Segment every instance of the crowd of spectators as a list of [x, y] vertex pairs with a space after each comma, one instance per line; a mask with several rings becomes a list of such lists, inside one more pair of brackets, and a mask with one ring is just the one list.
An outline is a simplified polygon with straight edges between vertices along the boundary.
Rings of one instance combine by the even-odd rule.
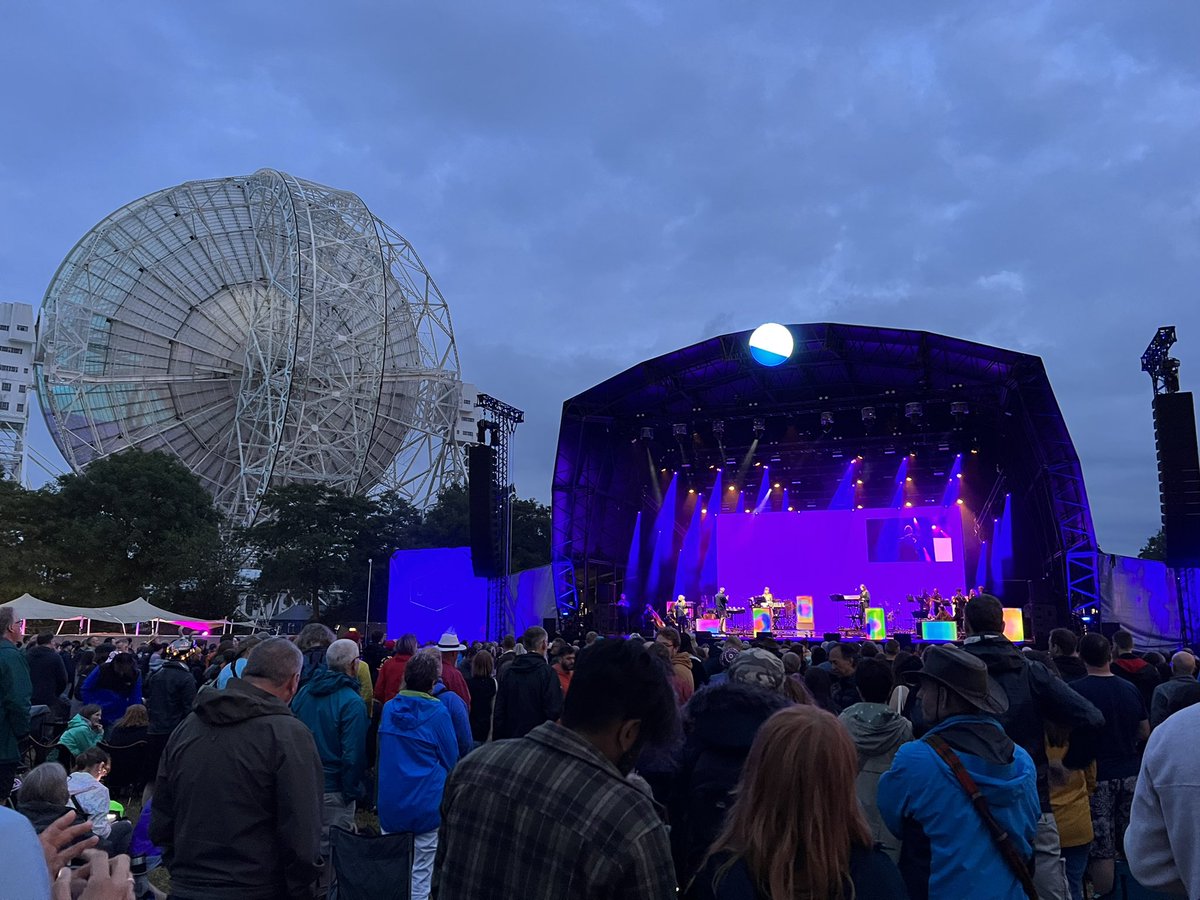
[[[555, 638], [538, 626], [493, 644], [463, 643], [452, 629], [422, 647], [417, 635], [351, 641], [314, 622], [293, 639], [262, 634], [205, 648], [192, 640], [82, 643], [42, 635], [26, 640], [0, 609], [0, 794], [20, 812], [27, 824], [0, 815], [0, 834], [28, 865], [12, 879], [40, 898], [69, 858], [89, 859], [67, 882], [95, 897], [159, 896], [144, 874], [161, 861], [178, 900], [323, 896], [337, 875], [334, 832], [405, 835], [409, 894], [417, 900], [685, 897], [700, 900], [804, 898], [1071, 898], [1115, 896], [1121, 859], [1147, 887], [1200, 895], [1200, 833], [1193, 823], [1200, 769], [1188, 739], [1200, 723], [1196, 657], [1183, 649], [1170, 658], [1138, 652], [1129, 634], [1051, 632], [1044, 653], [1006, 639], [1000, 601], [983, 594], [966, 604], [967, 637], [955, 646], [729, 639], [699, 644], [670, 626], [652, 636]], [[124, 817], [106, 784], [118, 747], [154, 747], [139, 815]], [[21, 769], [32, 706], [60, 720], [61, 759]]]

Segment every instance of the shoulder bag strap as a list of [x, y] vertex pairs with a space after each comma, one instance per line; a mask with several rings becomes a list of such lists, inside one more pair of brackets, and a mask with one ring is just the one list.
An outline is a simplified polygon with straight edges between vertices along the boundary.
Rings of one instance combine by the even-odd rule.
[[922, 738], [948, 766], [987, 828], [1002, 857], [1021, 883], [1027, 897], [1031, 900], [1037, 900], [1037, 895], [1028, 866], [1013, 841], [1011, 836], [995, 818], [987, 801], [960, 759], [940, 735], [930, 734]]

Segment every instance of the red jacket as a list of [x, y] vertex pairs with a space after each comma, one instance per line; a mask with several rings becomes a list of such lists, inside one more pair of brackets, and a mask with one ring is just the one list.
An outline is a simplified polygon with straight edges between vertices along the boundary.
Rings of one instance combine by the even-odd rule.
[[374, 689], [374, 698], [382, 704], [392, 700], [401, 688], [405, 667], [411, 656], [407, 654], [399, 654], [391, 657], [384, 661], [380, 668]]
[[565, 672], [556, 664], [551, 667], [556, 673], [558, 677], [563, 696], [565, 697], [568, 691], [573, 672]]
[[453, 692], [463, 699], [467, 706], [469, 713], [471, 702], [470, 693], [464, 677], [454, 665], [444, 665], [442, 671], [442, 681], [448, 690]]

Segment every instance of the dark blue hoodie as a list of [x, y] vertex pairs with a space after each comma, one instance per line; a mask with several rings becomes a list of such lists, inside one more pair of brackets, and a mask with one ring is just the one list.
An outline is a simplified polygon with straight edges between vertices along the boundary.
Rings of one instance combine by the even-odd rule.
[[366, 735], [368, 724], [364, 705], [358, 691], [359, 681], [344, 673], [322, 668], [317, 670], [292, 701], [292, 711], [311, 731], [322, 762], [325, 792], [342, 794], [348, 800], [358, 799], [365, 766]]

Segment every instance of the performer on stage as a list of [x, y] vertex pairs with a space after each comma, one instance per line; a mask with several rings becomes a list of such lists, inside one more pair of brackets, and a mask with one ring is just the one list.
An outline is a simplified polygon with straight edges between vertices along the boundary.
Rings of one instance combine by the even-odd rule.
[[762, 604], [765, 606], [775, 601], [768, 585], [763, 589], [762, 598]]
[[718, 591], [714, 598], [715, 602], [715, 613], [720, 622], [720, 628], [723, 633], [726, 629], [725, 621], [727, 614], [728, 598], [725, 587], [719, 587]]
[[688, 610], [685, 595], [680, 594], [671, 608], [668, 612], [667, 618], [669, 623], [678, 630], [681, 634], [688, 630]]
[[865, 624], [865, 611], [871, 604], [871, 595], [865, 584], [860, 584], [860, 615]]

